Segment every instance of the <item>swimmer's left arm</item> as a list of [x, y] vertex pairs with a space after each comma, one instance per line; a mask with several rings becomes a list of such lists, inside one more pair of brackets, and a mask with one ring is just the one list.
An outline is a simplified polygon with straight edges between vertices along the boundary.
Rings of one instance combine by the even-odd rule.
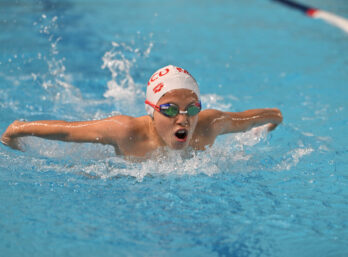
[[269, 124], [268, 131], [270, 131], [274, 129], [282, 122], [283, 118], [281, 113], [279, 109], [275, 108], [266, 108], [264, 109], [253, 109], [241, 112], [223, 112], [214, 110], [212, 124], [217, 132], [217, 134], [222, 134], [238, 132], [243, 132], [258, 126]]

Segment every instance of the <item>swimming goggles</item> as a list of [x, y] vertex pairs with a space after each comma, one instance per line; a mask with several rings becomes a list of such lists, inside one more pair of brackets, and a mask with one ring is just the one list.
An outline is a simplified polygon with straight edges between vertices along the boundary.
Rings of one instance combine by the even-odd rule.
[[190, 104], [187, 106], [185, 111], [181, 111], [177, 105], [173, 103], [168, 103], [159, 105], [155, 105], [147, 100], [144, 102], [152, 107], [157, 111], [168, 117], [172, 118], [177, 116], [179, 114], [186, 114], [189, 116], [194, 116], [198, 114], [201, 110], [201, 102], [199, 101], [200, 102]]

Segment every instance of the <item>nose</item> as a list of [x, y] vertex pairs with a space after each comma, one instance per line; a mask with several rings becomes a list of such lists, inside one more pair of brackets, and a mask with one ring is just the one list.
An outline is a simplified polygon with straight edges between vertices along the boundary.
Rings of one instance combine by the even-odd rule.
[[189, 125], [189, 121], [188, 116], [187, 114], [179, 113], [176, 118], [176, 123], [181, 126], [184, 126], [185, 127]]

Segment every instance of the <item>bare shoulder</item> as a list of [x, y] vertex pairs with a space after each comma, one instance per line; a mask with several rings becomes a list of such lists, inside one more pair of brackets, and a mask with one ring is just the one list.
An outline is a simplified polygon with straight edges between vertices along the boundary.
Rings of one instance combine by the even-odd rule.
[[114, 116], [104, 120], [110, 122], [117, 128], [119, 136], [123, 138], [128, 137], [132, 137], [136, 136], [140, 134], [145, 130], [146, 130], [146, 124], [149, 122], [148, 119], [152, 119], [148, 116], [134, 117], [123, 115], [117, 115], [119, 116]]
[[136, 119], [135, 117], [124, 115], [115, 115], [117, 116], [113, 116], [105, 119], [106, 120], [115, 121], [116, 123], [119, 122], [125, 122], [123, 123], [131, 122], [135, 119]]
[[219, 128], [218, 124], [219, 124], [224, 120], [226, 115], [224, 112], [214, 109], [207, 109], [200, 112], [197, 127], [197, 132], [200, 132], [204, 134], [209, 134], [217, 131]]
[[131, 132], [139, 126], [140, 126], [142, 117], [135, 117], [124, 115], [116, 115], [118, 116], [113, 116], [102, 120], [103, 125], [109, 126], [115, 128], [116, 128], [119, 130], [123, 130], [126, 132]]
[[207, 109], [202, 111], [199, 114], [199, 120], [205, 122], [203, 121], [214, 119], [220, 117], [225, 113], [219, 110], [213, 109]]

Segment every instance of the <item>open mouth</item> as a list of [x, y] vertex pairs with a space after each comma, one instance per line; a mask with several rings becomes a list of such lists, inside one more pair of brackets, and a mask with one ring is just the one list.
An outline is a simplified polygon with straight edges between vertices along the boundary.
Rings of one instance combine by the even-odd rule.
[[175, 135], [178, 141], [185, 142], [187, 137], [188, 133], [186, 129], [181, 129], [177, 131], [176, 130]]

